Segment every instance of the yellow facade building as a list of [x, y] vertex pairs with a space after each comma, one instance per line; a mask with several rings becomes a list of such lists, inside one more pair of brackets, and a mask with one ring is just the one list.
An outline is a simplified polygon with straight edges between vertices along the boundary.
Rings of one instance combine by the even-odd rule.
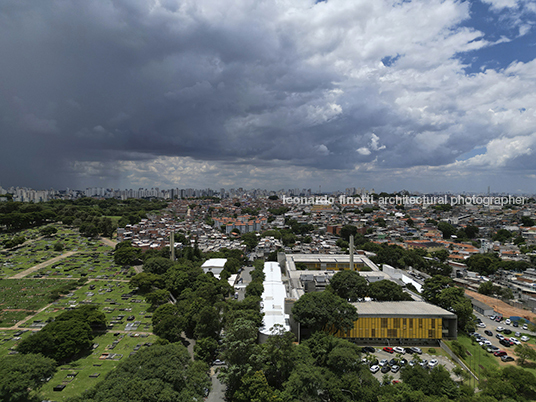
[[363, 302], [353, 303], [357, 310], [359, 317], [354, 323], [354, 327], [346, 333], [338, 332], [335, 336], [351, 339], [363, 343], [369, 343], [373, 344], [384, 343], [396, 345], [409, 345], [413, 344], [434, 343], [442, 339], [457, 339], [457, 316], [453, 313], [429, 303], [412, 301], [404, 301], [402, 302]]

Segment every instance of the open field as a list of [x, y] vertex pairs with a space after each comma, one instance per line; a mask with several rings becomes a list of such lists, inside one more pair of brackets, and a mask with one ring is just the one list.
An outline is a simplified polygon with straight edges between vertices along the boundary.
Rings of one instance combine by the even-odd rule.
[[80, 252], [53, 264], [39, 270], [36, 274], [50, 278], [81, 278], [83, 277], [91, 279], [119, 279], [128, 280], [134, 273], [133, 268], [125, 268], [115, 265], [112, 253], [113, 249], [110, 246], [100, 245], [89, 252]]
[[[100, 252], [102, 247], [107, 247], [97, 241], [91, 240], [81, 236], [76, 232], [72, 230], [56, 226], [59, 232], [50, 237], [46, 237], [27, 242], [23, 245], [15, 249], [0, 254], [0, 277], [8, 278], [27, 269], [50, 260], [55, 257], [61, 256], [65, 251], [78, 252]], [[61, 242], [65, 248], [60, 252], [54, 250], [54, 246], [57, 242]]]
[[[58, 315], [66, 308], [70, 308], [85, 304], [94, 304], [99, 306], [100, 310], [105, 312], [110, 329], [117, 330], [127, 330], [127, 324], [140, 323], [131, 331], [148, 332], [152, 332], [152, 327], [151, 320], [152, 314], [146, 312], [150, 306], [140, 295], [131, 295], [123, 297], [131, 291], [126, 282], [97, 280], [89, 282], [55, 302], [48, 308], [26, 322], [23, 326], [27, 328], [35, 327]], [[118, 316], [124, 317], [118, 319]], [[130, 320], [127, 319], [132, 316]]]
[[[122, 361], [127, 358], [145, 345], [153, 343], [158, 338], [154, 335], [121, 334], [107, 333], [97, 336], [94, 340], [94, 345], [95, 349], [87, 356], [66, 365], [59, 366], [55, 374], [40, 390], [39, 394], [46, 400], [60, 401], [75, 396], [79, 395], [85, 390], [92, 387], [102, 380], [108, 372], [112, 370]], [[67, 386], [60, 392], [52, 390], [61, 383]]]

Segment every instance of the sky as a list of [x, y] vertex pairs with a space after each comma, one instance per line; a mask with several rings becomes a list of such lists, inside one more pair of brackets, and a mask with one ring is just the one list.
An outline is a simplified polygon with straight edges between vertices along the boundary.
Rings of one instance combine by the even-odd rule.
[[124, 188], [264, 188], [269, 189], [308, 188], [325, 191], [355, 187], [379, 191], [478, 192], [536, 193], [536, 2], [527, 0], [421, 1], [385, 0], [97, 0], [1, 0], [0, 9], [0, 185], [56, 189], [93, 187]]

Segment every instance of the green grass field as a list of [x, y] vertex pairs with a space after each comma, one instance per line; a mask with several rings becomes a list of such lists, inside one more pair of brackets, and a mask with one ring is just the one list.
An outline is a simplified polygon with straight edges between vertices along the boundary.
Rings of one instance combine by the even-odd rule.
[[[87, 283], [81, 287], [58, 300], [54, 304], [25, 323], [25, 327], [32, 327], [33, 322], [42, 323], [58, 315], [66, 308], [75, 307], [84, 304], [93, 304], [98, 305], [101, 310], [105, 312], [109, 324], [114, 321], [113, 326], [113, 330], [125, 330], [128, 323], [137, 321], [141, 322], [137, 329], [132, 332], [152, 332], [151, 313], [146, 313], [150, 306], [141, 296], [137, 295], [126, 297], [121, 296], [127, 294], [131, 291], [127, 282], [96, 280]], [[121, 315], [126, 316], [118, 321], [113, 318]], [[128, 316], [134, 316], [133, 320], [127, 321]]]
[[[60, 366], [55, 374], [40, 390], [39, 394], [45, 400], [61, 401], [71, 397], [79, 395], [84, 391], [92, 387], [102, 380], [106, 374], [115, 368], [120, 362], [129, 357], [129, 355], [144, 347], [145, 344], [154, 342], [158, 338], [154, 335], [142, 336], [133, 336], [136, 334], [123, 334], [115, 335], [111, 332], [97, 336], [94, 340], [94, 344], [98, 345], [89, 355], [67, 365]], [[102, 358], [104, 353], [123, 355], [120, 360], [106, 359]], [[53, 388], [61, 383], [67, 386], [60, 392], [54, 391]], [[68, 375], [76, 373], [75, 377], [68, 377]], [[89, 377], [97, 374], [99, 377]], [[111, 349], [112, 345], [116, 345]]]

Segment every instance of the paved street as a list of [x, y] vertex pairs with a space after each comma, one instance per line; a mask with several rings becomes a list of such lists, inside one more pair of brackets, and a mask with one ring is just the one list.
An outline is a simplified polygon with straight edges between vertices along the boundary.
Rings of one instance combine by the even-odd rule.
[[209, 395], [206, 399], [207, 402], [222, 402], [226, 399], [224, 397], [225, 395], [225, 385], [222, 384], [217, 377], [219, 373], [219, 367], [211, 367], [211, 372], [212, 388]]

